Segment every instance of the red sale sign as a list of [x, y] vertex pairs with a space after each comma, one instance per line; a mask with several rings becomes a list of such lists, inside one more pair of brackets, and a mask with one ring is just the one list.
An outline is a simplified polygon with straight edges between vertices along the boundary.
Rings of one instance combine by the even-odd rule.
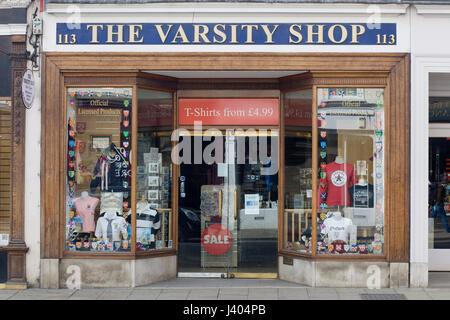
[[194, 121], [201, 121], [201, 125], [279, 125], [279, 100], [276, 98], [247, 98], [243, 99], [231, 98], [203, 99], [199, 99], [179, 98], [178, 119], [180, 125], [194, 125]]
[[219, 224], [214, 224], [205, 229], [202, 235], [201, 240], [203, 248], [209, 253], [213, 255], [221, 255], [225, 253], [229, 250], [231, 246], [232, 240], [231, 234], [228, 229]]

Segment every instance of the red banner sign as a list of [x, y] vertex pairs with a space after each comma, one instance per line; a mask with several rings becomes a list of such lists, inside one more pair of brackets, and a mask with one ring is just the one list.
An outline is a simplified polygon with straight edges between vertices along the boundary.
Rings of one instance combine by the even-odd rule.
[[184, 98], [179, 99], [178, 120], [180, 125], [194, 125], [194, 121], [201, 121], [202, 125], [279, 125], [279, 100], [276, 98], [258, 98], [236, 99], [231, 98], [209, 99], [193, 99]]
[[232, 243], [232, 239], [231, 234], [228, 229], [219, 224], [214, 224], [205, 229], [202, 235], [201, 240], [203, 248], [209, 253], [213, 255], [221, 255], [226, 253], [230, 248]]

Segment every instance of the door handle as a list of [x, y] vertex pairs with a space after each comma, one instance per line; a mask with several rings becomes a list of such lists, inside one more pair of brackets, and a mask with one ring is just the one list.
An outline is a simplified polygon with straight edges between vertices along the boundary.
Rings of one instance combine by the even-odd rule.
[[219, 205], [218, 203], [219, 209], [219, 217], [221, 220], [222, 216], [222, 190], [219, 190]]
[[234, 218], [236, 221], [237, 217], [237, 189], [235, 189], [234, 194]]

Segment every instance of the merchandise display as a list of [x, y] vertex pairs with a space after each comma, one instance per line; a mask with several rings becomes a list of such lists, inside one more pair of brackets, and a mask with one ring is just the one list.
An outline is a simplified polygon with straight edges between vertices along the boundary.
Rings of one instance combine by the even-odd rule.
[[136, 225], [137, 229], [136, 236], [137, 240], [136, 241], [138, 245], [137, 247], [139, 251], [141, 251], [155, 248], [156, 240], [156, 236], [161, 227], [160, 214], [156, 210], [151, 208], [150, 204], [143, 198], [137, 204], [137, 208]]
[[172, 246], [171, 232], [172, 220], [171, 200], [172, 166], [171, 155], [172, 143], [170, 136], [172, 129], [172, 94], [168, 92], [161, 92], [138, 88], [138, 94], [137, 147], [137, 200], [138, 198], [136, 217], [136, 251], [171, 248]]
[[[319, 88], [317, 93], [318, 99], [318, 141], [319, 145], [318, 192], [318, 230], [317, 249], [318, 253], [349, 254], [383, 254], [384, 232], [384, 90], [372, 88]], [[344, 226], [348, 221], [352, 222], [348, 231]], [[337, 220], [334, 212], [340, 212], [341, 218]], [[348, 237], [344, 237], [344, 231], [349, 232]]]
[[[312, 98], [313, 94], [311, 89], [305, 89], [303, 90], [288, 92], [284, 93], [285, 124], [284, 149], [284, 158], [285, 163], [284, 170], [284, 206], [285, 210], [284, 215], [285, 223], [283, 236], [286, 249], [304, 253], [312, 253], [312, 227], [313, 176], [312, 161], [313, 157], [312, 150], [312, 131], [313, 123], [311, 115], [312, 104], [313, 104]], [[326, 140], [321, 145], [326, 147]]]
[[[320, 172], [325, 174], [323, 179], [321, 176], [320, 183], [325, 183], [327, 186], [321, 187], [326, 189], [326, 198], [320, 194], [318, 199], [319, 209], [321, 204], [325, 203], [329, 206], [351, 206], [353, 201], [348, 189], [356, 184], [355, 178], [354, 166], [348, 163], [344, 162], [343, 158], [338, 156], [334, 161], [326, 165], [324, 169]], [[323, 188], [319, 193], [323, 193]]]
[[68, 125], [67, 142], [66, 234], [66, 251], [130, 251], [129, 243], [131, 238], [131, 219], [125, 220], [131, 211], [131, 106], [132, 89], [128, 88], [68, 88], [67, 93], [67, 121]]
[[73, 200], [73, 202], [77, 217], [80, 217], [82, 220], [82, 232], [94, 232], [95, 228], [94, 215], [95, 217], [95, 210], [99, 202], [99, 199], [94, 197], [89, 196], [88, 191], [83, 191], [80, 197]]
[[127, 229], [127, 224], [124, 218], [117, 215], [117, 212], [113, 211], [106, 211], [104, 216], [99, 218], [97, 222], [96, 230], [95, 231], [95, 235], [98, 239], [102, 239], [104, 241], [120, 241], [122, 237], [127, 240], [128, 236]]

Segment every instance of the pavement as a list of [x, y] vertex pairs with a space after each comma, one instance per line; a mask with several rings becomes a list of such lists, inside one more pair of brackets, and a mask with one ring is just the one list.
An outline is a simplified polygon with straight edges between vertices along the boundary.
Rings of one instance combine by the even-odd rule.
[[430, 274], [428, 288], [385, 288], [379, 289], [357, 288], [314, 288], [276, 279], [237, 279], [179, 278], [140, 287], [126, 288], [68, 289], [49, 289], [31, 288], [24, 290], [0, 290], [0, 300], [259, 300], [400, 300], [450, 300], [450, 272], [435, 272]]

